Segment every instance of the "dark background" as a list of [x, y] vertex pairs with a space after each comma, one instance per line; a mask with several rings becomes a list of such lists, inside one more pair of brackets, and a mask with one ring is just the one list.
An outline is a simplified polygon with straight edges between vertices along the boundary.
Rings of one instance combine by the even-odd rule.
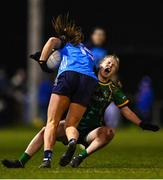
[[[108, 37], [108, 48], [110, 53], [116, 53], [120, 58], [121, 64], [120, 75], [125, 88], [131, 93], [135, 92], [139, 81], [143, 75], [148, 75], [152, 78], [154, 87], [155, 94], [158, 99], [163, 98], [163, 84], [162, 86], [163, 73], [162, 69], [163, 65], [163, 13], [162, 11], [163, 5], [162, 1], [112, 1], [108, 0], [102, 1], [88, 1], [44, 0], [44, 12], [45, 16], [44, 21], [44, 31], [43, 44], [47, 39], [47, 38], [53, 35], [53, 30], [51, 24], [52, 17], [62, 13], [70, 12], [70, 14], [82, 28], [87, 38], [93, 26], [102, 25], [108, 30], [109, 39]], [[27, 15], [28, 9], [27, 0], [16, 0], [12, 1], [6, 0], [1, 5], [1, 55], [0, 66], [6, 69], [9, 77], [20, 67], [26, 68], [27, 62], [27, 22], [28, 20]]]

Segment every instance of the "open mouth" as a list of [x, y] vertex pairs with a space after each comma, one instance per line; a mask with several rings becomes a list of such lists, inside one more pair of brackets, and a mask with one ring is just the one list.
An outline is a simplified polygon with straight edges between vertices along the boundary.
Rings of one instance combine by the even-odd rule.
[[110, 71], [109, 67], [108, 69], [107, 67], [104, 71], [107, 73], [111, 72]]

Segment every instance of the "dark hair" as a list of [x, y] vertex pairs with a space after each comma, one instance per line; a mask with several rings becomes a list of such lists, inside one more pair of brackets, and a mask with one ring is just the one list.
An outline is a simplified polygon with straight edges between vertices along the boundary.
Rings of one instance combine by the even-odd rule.
[[69, 42], [73, 44], [74, 45], [76, 45], [80, 43], [84, 40], [84, 36], [82, 32], [80, 27], [76, 25], [74, 21], [69, 18], [69, 14], [65, 14], [67, 15], [59, 15], [57, 18], [53, 19], [52, 24], [54, 29], [57, 36], [57, 37], [62, 39], [66, 42]]

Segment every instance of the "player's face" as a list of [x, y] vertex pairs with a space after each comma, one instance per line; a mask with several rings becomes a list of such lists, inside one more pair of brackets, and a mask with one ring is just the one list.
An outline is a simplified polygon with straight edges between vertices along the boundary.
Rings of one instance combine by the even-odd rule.
[[100, 29], [98, 29], [94, 31], [91, 37], [92, 41], [92, 43], [96, 46], [102, 46], [105, 42], [106, 38], [106, 34], [104, 30]]
[[100, 65], [100, 72], [101, 76], [105, 77], [103, 78], [108, 78], [109, 77], [117, 72], [118, 65], [117, 61], [113, 58], [111, 57], [109, 57], [105, 59]]

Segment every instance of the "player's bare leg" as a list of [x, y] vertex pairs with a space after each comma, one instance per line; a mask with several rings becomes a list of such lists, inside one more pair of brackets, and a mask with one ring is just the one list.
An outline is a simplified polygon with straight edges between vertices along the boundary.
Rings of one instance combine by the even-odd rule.
[[89, 133], [86, 139], [87, 143], [90, 144], [87, 148], [86, 150], [88, 155], [89, 155], [98, 150], [109, 143], [112, 139], [114, 136], [114, 130], [110, 128], [104, 127], [100, 127], [96, 129]]
[[[24, 152], [20, 157], [19, 160], [3, 160], [2, 163], [5, 167], [10, 168], [23, 168], [28, 161], [37, 153], [42, 146], [44, 142], [44, 135], [45, 127], [43, 127], [34, 137], [29, 144]], [[61, 120], [57, 129], [57, 140], [62, 141], [63, 143], [67, 142], [67, 139], [65, 139], [65, 128], [64, 130], [65, 121], [63, 120], [62, 122]]]
[[44, 134], [44, 156], [42, 164], [38, 167], [43, 168], [50, 168], [50, 165], [52, 157], [53, 146], [55, 143], [56, 139], [56, 135], [57, 129], [59, 122], [61, 119], [65, 111], [68, 109], [70, 101], [68, 97], [66, 96], [59, 95], [55, 94], [52, 94], [51, 97], [49, 104], [48, 111], [48, 118], [47, 123]]
[[55, 94], [52, 94], [49, 105], [48, 110], [48, 117], [47, 124], [45, 129], [44, 138], [44, 150], [52, 150], [56, 139], [56, 134], [58, 125], [60, 120], [61, 120], [62, 116], [66, 109], [68, 109], [69, 103], [70, 102], [68, 97], [67, 96], [63, 96]]
[[77, 127], [82, 117], [86, 110], [86, 107], [83, 106], [79, 104], [73, 103], [71, 103], [69, 109], [66, 119], [65, 126], [66, 130], [66, 134], [69, 144], [68, 142], [68, 146], [67, 150], [62, 156], [59, 163], [62, 166], [66, 166], [71, 160], [73, 156], [76, 149], [76, 146], [79, 135], [78, 131], [76, 127]]
[[86, 110], [86, 107], [76, 103], [71, 103], [69, 109], [66, 119], [65, 126], [66, 131], [66, 135], [69, 142], [72, 138], [73, 139], [77, 140], [79, 136], [78, 130], [76, 128], [78, 125], [82, 117]]
[[31, 141], [27, 147], [25, 151], [21, 156], [19, 159], [20, 160], [7, 160], [7, 159], [2, 161], [2, 163], [5, 167], [10, 168], [24, 168], [25, 165], [34, 154], [41, 148], [43, 143], [43, 139], [45, 127], [43, 127], [35, 136]]
[[[45, 127], [43, 127], [39, 132], [31, 141], [27, 147], [25, 151], [25, 153], [26, 153], [32, 157], [42, 146], [44, 142], [44, 137]], [[57, 139], [65, 136], [65, 132], [64, 128], [65, 122], [64, 120], [62, 121], [60, 121], [58, 126], [57, 131], [56, 137]]]
[[86, 141], [89, 145], [88, 147], [81, 152], [78, 156], [74, 157], [70, 164], [71, 164], [72, 167], [78, 167], [85, 158], [91, 154], [105, 146], [113, 139], [114, 135], [114, 130], [110, 128], [104, 127], [100, 127], [96, 129], [89, 133], [86, 139]]
[[44, 126], [39, 132], [37, 135], [36, 133], [36, 135], [31, 141], [27, 147], [25, 151], [25, 153], [26, 153], [30, 156], [32, 157], [42, 146], [44, 141], [43, 140], [45, 128]]

